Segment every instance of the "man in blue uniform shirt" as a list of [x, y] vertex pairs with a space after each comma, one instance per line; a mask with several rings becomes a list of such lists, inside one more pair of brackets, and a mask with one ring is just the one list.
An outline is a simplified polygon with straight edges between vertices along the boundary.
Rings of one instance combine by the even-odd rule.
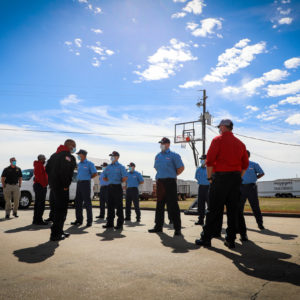
[[120, 156], [117, 151], [114, 151], [109, 155], [111, 160], [111, 164], [107, 166], [107, 167], [103, 173], [103, 179], [108, 182], [108, 211], [107, 224], [102, 226], [105, 228], [114, 228], [115, 209], [117, 210], [117, 214], [118, 218], [117, 222], [117, 226], [115, 226], [115, 229], [122, 229], [124, 221], [123, 206], [123, 193], [122, 182], [127, 182], [127, 173], [125, 167], [118, 162]]
[[181, 235], [181, 223], [180, 212], [178, 203], [177, 188], [177, 178], [184, 170], [184, 166], [182, 161], [180, 155], [174, 152], [170, 151], [170, 140], [165, 137], [159, 142], [160, 144], [161, 152], [156, 155], [154, 167], [157, 172], [156, 176], [157, 184], [157, 200], [155, 220], [155, 225], [153, 229], [147, 230], [151, 233], [163, 232], [162, 231], [164, 220], [164, 209], [166, 203], [167, 208], [170, 217], [173, 222], [175, 231], [175, 235]]
[[136, 214], [136, 222], [140, 222], [141, 215], [139, 205], [139, 191], [138, 189], [139, 185], [144, 183], [144, 180], [142, 176], [139, 172], [135, 171], [135, 165], [132, 161], [128, 166], [129, 168], [129, 172], [127, 172], [128, 178], [127, 182], [126, 197], [126, 216], [125, 220], [127, 221], [131, 221], [131, 206], [133, 201], [134, 205], [134, 206]]
[[[242, 179], [243, 179], [241, 187], [241, 197], [239, 213], [239, 232], [241, 236], [241, 241], [247, 241], [248, 239], [246, 232], [247, 231], [245, 222], [244, 213], [244, 208], [246, 200], [248, 199], [254, 215], [256, 219], [259, 229], [264, 230], [262, 214], [260, 209], [258, 196], [257, 187], [256, 183], [258, 179], [264, 176], [264, 172], [258, 163], [252, 162], [254, 161], [249, 161], [249, 166], [244, 175]], [[250, 159], [250, 153], [247, 149], [248, 156]]]
[[199, 218], [195, 225], [202, 225], [204, 224], [205, 210], [205, 204], [209, 205], [208, 204], [209, 186], [210, 183], [207, 179], [207, 174], [205, 161], [206, 159], [206, 155], [202, 155], [200, 159], [201, 159], [201, 163], [200, 167], [196, 170], [195, 178], [197, 181], [199, 185], [198, 190], [198, 208]]
[[103, 174], [108, 164], [105, 162], [101, 165], [102, 169], [102, 173], [101, 173], [99, 178], [100, 184], [100, 215], [95, 218], [99, 218], [104, 219], [105, 215], [105, 205], [107, 205], [108, 193], [108, 182], [103, 180], [104, 174]]
[[85, 206], [87, 214], [87, 227], [92, 226], [92, 221], [93, 219], [92, 214], [91, 191], [91, 179], [97, 176], [97, 171], [93, 163], [86, 159], [87, 151], [81, 149], [77, 154], [80, 161], [78, 165], [77, 184], [75, 203], [76, 213], [76, 220], [70, 224], [75, 225], [81, 225], [83, 222], [83, 202]]

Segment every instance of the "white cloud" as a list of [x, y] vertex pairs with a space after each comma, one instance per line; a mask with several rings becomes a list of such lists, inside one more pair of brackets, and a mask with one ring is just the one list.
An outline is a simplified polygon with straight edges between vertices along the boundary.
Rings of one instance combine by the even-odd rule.
[[187, 4], [182, 10], [186, 12], [191, 13], [198, 15], [202, 13], [202, 9], [204, 5], [205, 6], [204, 2], [200, 0], [192, 0], [187, 3]]
[[279, 19], [278, 23], [281, 25], [286, 24], [288, 25], [292, 23], [293, 19], [294, 18], [288, 17], [283, 18]]
[[76, 38], [74, 41], [75, 45], [78, 47], [82, 47], [82, 40], [80, 38]]
[[300, 66], [300, 57], [296, 57], [289, 59], [284, 62], [284, 66], [289, 69], [296, 68]]
[[182, 18], [186, 16], [186, 13], [184, 12], [178, 12], [173, 14], [172, 13], [171, 18]]
[[183, 3], [187, 1], [188, 0], [173, 0], [173, 2], [176, 2], [174, 3], [179, 2]]
[[277, 108], [277, 105], [270, 105], [268, 109], [263, 111], [261, 114], [257, 115], [257, 119], [264, 121], [272, 121], [279, 118], [284, 116], [286, 113], [286, 112]]
[[98, 14], [102, 12], [102, 9], [99, 7], [95, 7], [94, 12], [96, 14]]
[[260, 109], [256, 106], [255, 106], [250, 105], [246, 106], [246, 109], [250, 110], [254, 112], [259, 110]]
[[282, 4], [286, 4], [291, 3], [291, 0], [282, 0], [281, 2]]
[[282, 80], [286, 78], [289, 74], [286, 70], [274, 69], [270, 71], [265, 73], [261, 77], [253, 79], [244, 83], [239, 87], [233, 87], [229, 86], [222, 89], [222, 92], [226, 94], [242, 94], [245, 96], [252, 96], [257, 93], [257, 89], [263, 86], [269, 82], [277, 82]]
[[180, 88], [184, 88], [185, 89], [198, 87], [203, 85], [202, 81], [200, 80], [196, 80], [194, 81], [188, 81], [181, 85], [179, 85]]
[[104, 52], [106, 52], [106, 54], [110, 56], [114, 54], [114, 51], [108, 49]]
[[291, 13], [291, 9], [289, 8], [290, 9], [282, 10], [284, 9], [279, 9], [280, 14], [285, 15], [287, 15]]
[[158, 49], [153, 55], [148, 57], [149, 67], [142, 72], [138, 71], [134, 71], [134, 73], [140, 76], [140, 80], [147, 80], [147, 81], [163, 79], [168, 78], [172, 75], [175, 75], [175, 71], [179, 70], [183, 67], [183, 63], [188, 61], [197, 60], [197, 57], [194, 57], [189, 49], [190, 45], [186, 44], [175, 39], [170, 39], [170, 46], [163, 46]]
[[60, 104], [64, 106], [71, 104], [77, 104], [83, 100], [77, 98], [77, 95], [73, 94], [71, 94], [69, 95], [60, 101]]
[[89, 0], [78, 0], [79, 3], [86, 3], [87, 5], [88, 1]]
[[[187, 23], [187, 29], [191, 30], [191, 34], [194, 36], [199, 37], [204, 37], [211, 36], [216, 33], [215, 32], [216, 30], [220, 30], [222, 27], [222, 23], [219, 19], [213, 18], [208, 18], [200, 21], [200, 28], [198, 24], [194, 23]], [[220, 35], [218, 35], [218, 37], [223, 37]]]
[[100, 65], [100, 61], [95, 57], [93, 57], [92, 66], [97, 67], [101, 66]]
[[70, 41], [66, 41], [63, 43], [67, 46], [71, 46], [72, 44], [72, 42]]
[[97, 34], [100, 34], [104, 32], [100, 29], [91, 28], [91, 31]]
[[300, 80], [298, 80], [286, 84], [270, 85], [268, 85], [267, 90], [268, 96], [272, 97], [276, 97], [291, 94], [295, 94], [299, 92], [300, 92]]
[[193, 43], [193, 47], [198, 48], [199, 46], [199, 45], [195, 43], [194, 45]]
[[98, 46], [86, 46], [89, 48], [97, 54], [101, 56], [104, 55], [104, 49]]
[[296, 105], [300, 105], [300, 93], [299, 95], [287, 97], [286, 99], [280, 101], [279, 103], [280, 105], [289, 104]]
[[244, 68], [250, 65], [251, 61], [255, 59], [255, 55], [260, 54], [265, 52], [266, 47], [266, 43], [263, 41], [253, 45], [248, 45], [250, 41], [249, 39], [244, 39], [236, 43], [234, 47], [225, 50], [225, 52], [221, 54], [218, 58], [218, 62], [216, 68], [213, 68], [210, 74], [209, 74], [204, 77], [204, 81], [215, 82], [226, 82], [226, 77], [237, 72], [239, 69]]
[[294, 114], [287, 118], [285, 121], [286, 122], [291, 125], [300, 125], [300, 113], [295, 113], [297, 114]]

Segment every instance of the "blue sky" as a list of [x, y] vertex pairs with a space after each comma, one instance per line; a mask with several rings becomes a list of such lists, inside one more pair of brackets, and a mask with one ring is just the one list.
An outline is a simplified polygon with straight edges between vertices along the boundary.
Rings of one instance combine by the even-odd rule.
[[[0, 78], [1, 128], [80, 131], [94, 132], [93, 136], [71, 135], [77, 142], [79, 148], [86, 148], [93, 157], [106, 158], [108, 153], [115, 149], [121, 151], [121, 162], [125, 163], [134, 160], [143, 172], [154, 176], [153, 158], [158, 149], [158, 137], [165, 135], [172, 136], [175, 122], [197, 120], [200, 112], [195, 105], [201, 93], [196, 90], [206, 88], [208, 96], [208, 109], [213, 116], [215, 125], [221, 118], [229, 117], [233, 119], [236, 133], [283, 142], [300, 144], [300, 109], [299, 2], [286, 0], [280, 1], [124, 0], [86, 0], [18, 1], [10, 0], [0, 2]], [[4, 167], [11, 155], [17, 156], [19, 164], [22, 168], [30, 167], [33, 159], [40, 151], [49, 156], [67, 135], [2, 131], [0, 168]], [[253, 154], [253, 160], [259, 161], [266, 171], [266, 179], [300, 176], [299, 164], [291, 164], [299, 161], [299, 147], [275, 145], [242, 138]], [[174, 149], [181, 154], [187, 167], [181, 178], [193, 178], [194, 169], [191, 151], [176, 145]], [[215, 134], [208, 130], [208, 145]], [[275, 162], [270, 159], [288, 162], [284, 163]]]

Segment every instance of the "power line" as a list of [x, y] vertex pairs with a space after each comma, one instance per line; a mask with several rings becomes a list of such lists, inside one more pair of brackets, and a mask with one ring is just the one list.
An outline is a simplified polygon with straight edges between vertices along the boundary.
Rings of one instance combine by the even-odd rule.
[[[292, 146], [300, 147], [300, 144], [294, 144], [282, 142], [275, 141], [269, 140], [258, 138], [253, 137], [240, 134], [239, 134], [235, 132], [234, 134], [238, 136], [244, 137], [247, 138], [261, 141], [271, 143], [279, 144], [283, 145]], [[215, 131], [211, 130], [212, 132], [216, 133]], [[217, 127], [210, 125], [215, 128]]]

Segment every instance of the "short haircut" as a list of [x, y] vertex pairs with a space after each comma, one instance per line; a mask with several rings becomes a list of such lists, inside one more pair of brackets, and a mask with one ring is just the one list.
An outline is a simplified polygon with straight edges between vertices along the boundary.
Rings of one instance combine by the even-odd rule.
[[37, 159], [40, 160], [46, 159], [45, 155], [41, 154], [39, 155], [38, 155]]
[[12, 161], [16, 160], [15, 157], [11, 157], [10, 160], [11, 163]]
[[65, 146], [71, 145], [75, 144], [76, 145], [75, 141], [71, 139], [67, 139], [64, 143]]
[[248, 157], [250, 157], [250, 151], [247, 150]]

